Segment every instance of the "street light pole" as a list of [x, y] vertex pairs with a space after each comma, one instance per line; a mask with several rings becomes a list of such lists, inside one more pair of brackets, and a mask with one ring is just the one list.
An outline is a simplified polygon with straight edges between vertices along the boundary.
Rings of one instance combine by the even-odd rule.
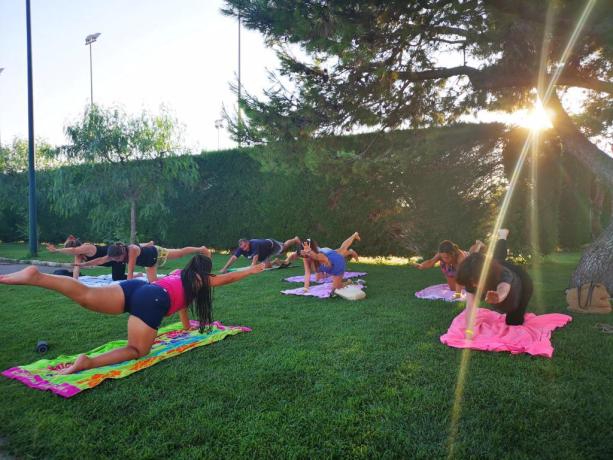
[[[4, 70], [4, 67], [0, 67], [0, 76]], [[0, 137], [0, 148], [2, 147], [1, 136]]]
[[92, 52], [92, 45], [102, 33], [89, 34], [85, 39], [85, 46], [89, 45], [90, 63], [90, 96], [91, 106], [93, 106], [93, 75]]
[[241, 103], [241, 15], [239, 11], [238, 18], [238, 105], [237, 109], [238, 123], [238, 147], [241, 147], [242, 128]]
[[34, 136], [33, 99], [32, 53], [31, 50], [31, 17], [30, 0], [26, 0], [26, 22], [27, 44], [27, 63], [28, 85], [28, 159], [29, 165], [28, 169], [29, 189], [29, 250], [31, 256], [36, 256], [38, 243], [37, 230], [36, 189], [35, 177]]
[[217, 129], [218, 151], [220, 150], [220, 128], [224, 127], [223, 126], [223, 119], [219, 119], [215, 120], [215, 128]]

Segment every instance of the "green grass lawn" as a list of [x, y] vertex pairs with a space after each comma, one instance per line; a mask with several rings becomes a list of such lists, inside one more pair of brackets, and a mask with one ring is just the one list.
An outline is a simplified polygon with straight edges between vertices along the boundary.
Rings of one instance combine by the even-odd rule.
[[[367, 271], [368, 298], [359, 302], [281, 296], [279, 291], [290, 286], [280, 278], [301, 273], [300, 269], [270, 271], [215, 290], [215, 318], [227, 324], [249, 325], [254, 330], [175, 357], [124, 379], [109, 381], [67, 400], [1, 377], [0, 437], [5, 439], [4, 451], [22, 458], [231, 458], [236, 457], [299, 458], [332, 457], [440, 458], [448, 455], [452, 405], [462, 351], [441, 345], [439, 339], [461, 307], [442, 302], [417, 300], [413, 292], [443, 279], [437, 269], [421, 272], [406, 266], [352, 265], [351, 269]], [[576, 316], [571, 324], [553, 333], [554, 359], [500, 353], [472, 352], [453, 452], [459, 458], [611, 458], [613, 417], [613, 336], [600, 333], [593, 324], [613, 321], [611, 316]], [[111, 317], [89, 312], [59, 295], [36, 288], [0, 286], [0, 370], [38, 359], [33, 350], [38, 339], [50, 342], [49, 357], [86, 351], [108, 341], [126, 337], [126, 316]], [[564, 290], [578, 254], [561, 254], [545, 259], [537, 286], [542, 303], [528, 309], [534, 312], [565, 312]], [[24, 246], [0, 245], [0, 256], [26, 254]], [[228, 256], [215, 256], [215, 267], [219, 268]], [[171, 262], [169, 268], [181, 266], [185, 261]]]

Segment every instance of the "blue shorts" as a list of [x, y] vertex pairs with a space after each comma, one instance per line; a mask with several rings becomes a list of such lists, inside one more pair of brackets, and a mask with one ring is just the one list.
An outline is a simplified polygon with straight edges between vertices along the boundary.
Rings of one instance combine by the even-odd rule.
[[320, 264], [318, 271], [334, 276], [342, 276], [345, 271], [346, 267], [346, 260], [342, 255], [335, 251], [327, 248], [323, 248], [320, 252], [326, 255], [331, 264], [330, 268], [322, 264]]
[[124, 303], [124, 311], [139, 318], [153, 329], [158, 329], [162, 320], [170, 308], [170, 298], [166, 290], [156, 284], [152, 284], [140, 279], [133, 279], [120, 282], [119, 284], [123, 291], [125, 300]]

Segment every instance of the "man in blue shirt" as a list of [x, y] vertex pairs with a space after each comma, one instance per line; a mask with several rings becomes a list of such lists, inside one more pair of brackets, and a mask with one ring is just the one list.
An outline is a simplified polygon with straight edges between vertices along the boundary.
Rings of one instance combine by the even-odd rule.
[[274, 239], [247, 239], [241, 238], [238, 243], [238, 247], [225, 265], [219, 272], [226, 273], [229, 267], [241, 256], [251, 259], [251, 264], [255, 265], [262, 262], [266, 264], [266, 268], [271, 268], [274, 266], [287, 266], [296, 256], [294, 253], [290, 254], [286, 260], [282, 262], [279, 261], [278, 256], [287, 251], [294, 245], [300, 246], [301, 242], [297, 236], [288, 240], [283, 243]]

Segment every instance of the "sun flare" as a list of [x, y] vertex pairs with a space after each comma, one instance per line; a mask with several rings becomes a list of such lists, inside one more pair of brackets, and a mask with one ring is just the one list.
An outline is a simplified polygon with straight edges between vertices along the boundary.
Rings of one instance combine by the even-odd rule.
[[544, 108], [540, 100], [537, 101], [532, 109], [522, 109], [517, 111], [512, 114], [512, 118], [517, 125], [527, 128], [533, 131], [541, 131], [553, 128], [552, 127], [553, 111]]

